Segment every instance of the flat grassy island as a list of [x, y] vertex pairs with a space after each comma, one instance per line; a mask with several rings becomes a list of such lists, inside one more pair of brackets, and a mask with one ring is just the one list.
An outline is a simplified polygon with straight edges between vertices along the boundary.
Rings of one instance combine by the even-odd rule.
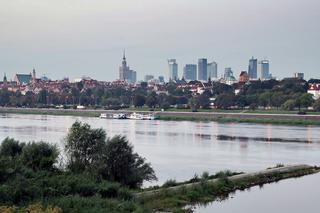
[[91, 213], [113, 212], [118, 213], [135, 212], [139, 213], [158, 212], [193, 212], [187, 206], [205, 203], [227, 197], [229, 193], [239, 190], [243, 190], [256, 185], [260, 185], [277, 181], [288, 178], [299, 177], [318, 172], [320, 168], [305, 165], [291, 166], [280, 166], [255, 173], [245, 174], [226, 171], [211, 175], [204, 173], [201, 177], [197, 176], [186, 182], [178, 183], [173, 180], [169, 180], [162, 186], [156, 186], [148, 188], [142, 188], [143, 181], [152, 181], [157, 179], [151, 166], [144, 158], [133, 152], [133, 147], [123, 136], [116, 136], [108, 139], [103, 129], [92, 129], [89, 125], [76, 122], [72, 126], [65, 140], [65, 146], [62, 154], [54, 145], [44, 142], [35, 142], [23, 143], [7, 137], [1, 144], [0, 149], [0, 212], [13, 213], [53, 213], [70, 212]]
[[121, 110], [113, 110], [91, 109], [82, 110], [68, 109], [58, 109], [36, 108], [0, 108], [0, 113], [5, 114], [28, 114], [43, 115], [66, 116], [93, 117], [99, 117], [101, 113], [130, 113], [134, 112], [145, 113], [155, 113], [160, 120], [171, 121], [204, 121], [208, 122], [211, 121], [225, 123], [256, 123], [265, 124], [286, 125], [309, 126], [309, 125], [316, 126], [320, 126], [320, 114], [316, 112], [308, 112], [307, 115], [298, 115], [296, 111], [270, 110], [199, 110], [199, 112], [192, 112], [189, 110], [170, 109], [166, 111], [160, 111], [160, 109], [156, 109], [152, 111], [148, 108], [132, 108]]

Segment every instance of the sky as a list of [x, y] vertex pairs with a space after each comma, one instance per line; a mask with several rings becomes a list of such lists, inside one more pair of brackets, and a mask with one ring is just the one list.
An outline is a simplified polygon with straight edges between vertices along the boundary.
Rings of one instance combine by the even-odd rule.
[[0, 0], [0, 76], [6, 73], [9, 79], [13, 78], [15, 73], [29, 73], [35, 68], [38, 76], [46, 75], [52, 79], [60, 79], [64, 77], [77, 78], [83, 76], [89, 76], [95, 79], [111, 81], [118, 78], [119, 67], [121, 63], [123, 51], [125, 49], [129, 66], [138, 72], [138, 79], [143, 79], [144, 75], [149, 74], [156, 76], [163, 75], [168, 79], [168, 70], [167, 59], [176, 58], [179, 65], [179, 76], [181, 76], [184, 64], [197, 63], [199, 57], [218, 62], [219, 77], [222, 75], [225, 67], [231, 67], [237, 77], [241, 70], [247, 70], [249, 58], [253, 56], [259, 59], [270, 59], [270, 72], [275, 76], [280, 78], [292, 76], [294, 72], [303, 72], [307, 78], [320, 78], [320, 23], [320, 0], [314, 0], [190, 0], [6, 0]]

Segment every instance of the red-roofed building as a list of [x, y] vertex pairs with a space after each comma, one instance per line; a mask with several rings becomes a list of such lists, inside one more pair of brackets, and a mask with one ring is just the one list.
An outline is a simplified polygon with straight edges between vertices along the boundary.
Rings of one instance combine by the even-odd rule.
[[239, 82], [244, 83], [248, 82], [249, 80], [249, 76], [247, 72], [245, 71], [241, 71], [239, 78]]
[[319, 99], [320, 97], [320, 84], [310, 84], [309, 86], [308, 93], [313, 95], [314, 99]]

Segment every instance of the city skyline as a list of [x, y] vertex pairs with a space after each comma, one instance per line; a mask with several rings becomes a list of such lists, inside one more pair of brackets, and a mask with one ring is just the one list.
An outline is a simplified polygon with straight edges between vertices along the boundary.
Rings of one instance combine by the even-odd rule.
[[[206, 58], [210, 61], [217, 61], [219, 65], [219, 74], [223, 73], [224, 67], [232, 67], [238, 77], [241, 70], [247, 70], [247, 59], [253, 55], [258, 58], [266, 58], [272, 62], [272, 73], [279, 78], [290, 76], [295, 72], [305, 72], [305, 78], [315, 77], [320, 78], [316, 62], [320, 55], [319, 51], [320, 45], [317, 39], [320, 35], [320, 28], [316, 23], [320, 16], [319, 10], [320, 2], [315, 0], [308, 0], [303, 2], [296, 0], [291, 1], [287, 0], [260, 2], [249, 0], [240, 1], [234, 0], [220, 1], [212, 0], [188, 1], [174, 0], [152, 1], [140, 0], [135, 2], [124, 0], [120, 2], [113, 0], [106, 2], [94, 0], [89, 3], [82, 0], [54, 1], [23, 1], [13, 0], [1, 3], [0, 14], [2, 30], [0, 37], [0, 45], [2, 50], [0, 54], [0, 72], [12, 76], [16, 73], [23, 73], [28, 72], [34, 67], [38, 70], [40, 75], [45, 74], [54, 79], [60, 79], [67, 75], [71, 78], [87, 75], [97, 79], [108, 80], [116, 79], [118, 75], [115, 71], [119, 69], [119, 56], [124, 48], [128, 51], [131, 66], [139, 72], [139, 78], [147, 74], [158, 75], [167, 75], [167, 58], [175, 58], [182, 65], [191, 63], [196, 64], [198, 58]], [[178, 69], [181, 76], [183, 66]]]

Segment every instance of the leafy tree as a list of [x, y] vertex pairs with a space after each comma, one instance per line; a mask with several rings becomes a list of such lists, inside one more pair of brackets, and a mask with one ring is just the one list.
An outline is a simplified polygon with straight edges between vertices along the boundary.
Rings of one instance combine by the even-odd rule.
[[144, 180], [149, 181], [157, 179], [150, 164], [146, 163], [144, 158], [140, 157], [137, 153], [133, 153], [133, 147], [129, 143], [125, 137], [117, 136], [107, 140], [105, 131], [102, 129], [93, 129], [87, 124], [83, 124], [79, 122], [75, 122], [72, 126], [66, 138], [65, 149], [69, 160], [68, 167], [72, 172], [89, 172], [92, 174], [98, 175], [105, 179], [118, 182], [126, 186], [135, 187], [141, 186]]
[[0, 148], [0, 156], [4, 156], [14, 158], [15, 156], [19, 156], [22, 152], [23, 147], [25, 144], [19, 142], [19, 141], [6, 137], [2, 142]]
[[213, 95], [219, 95], [225, 93], [233, 93], [233, 89], [232, 86], [218, 82], [214, 82], [212, 86]]
[[6, 89], [2, 89], [4, 90], [0, 90], [0, 105], [3, 106], [8, 105], [10, 101], [10, 95], [11, 93]]
[[243, 109], [246, 105], [247, 104], [246, 100], [246, 96], [242, 95], [237, 95], [239, 96], [236, 96], [235, 104], [239, 107]]
[[259, 95], [259, 104], [264, 107], [270, 106], [271, 105], [271, 101], [272, 93], [270, 92], [266, 92]]
[[149, 163], [146, 163], [144, 158], [140, 157], [138, 154], [133, 152], [133, 147], [128, 141], [125, 137], [120, 136], [116, 136], [107, 142], [105, 149], [104, 158], [104, 166], [101, 171], [102, 176], [106, 179], [113, 181], [118, 182], [122, 184], [133, 188], [141, 186], [144, 180], [149, 181], [155, 180], [157, 179], [153, 170]]
[[285, 95], [281, 92], [275, 92], [277, 93], [273, 93], [271, 96], [271, 105], [277, 108], [277, 109], [282, 106], [282, 105], [286, 100], [286, 99]]
[[47, 90], [41, 90], [38, 95], [38, 103], [46, 105], [48, 103], [47, 100], [48, 94]]
[[206, 94], [202, 94], [198, 96], [197, 99], [199, 106], [201, 106], [203, 108], [209, 108], [210, 104], [209, 96], [206, 95]]
[[317, 99], [313, 105], [314, 110], [316, 111], [320, 111], [320, 99]]
[[154, 108], [156, 107], [158, 103], [157, 94], [155, 92], [151, 92], [147, 97], [146, 99], [146, 103], [149, 108]]
[[144, 106], [145, 102], [146, 102], [146, 100], [145, 96], [138, 94], [137, 93], [134, 97], [133, 103], [135, 107], [140, 107]]
[[230, 108], [230, 107], [235, 105], [235, 95], [233, 94], [220, 94], [222, 95], [218, 95], [215, 101], [215, 104], [217, 108], [222, 109], [226, 109]]
[[293, 111], [296, 105], [296, 101], [292, 99], [290, 99], [286, 101], [282, 106], [283, 109], [292, 111], [292, 109]]
[[305, 93], [301, 95], [298, 100], [302, 107], [308, 108], [308, 107], [312, 105], [313, 101], [314, 101], [313, 98], [312, 94]]
[[90, 125], [86, 124], [82, 124], [81, 122], [75, 122], [72, 126], [65, 140], [65, 150], [67, 154], [68, 160], [68, 167], [73, 171], [77, 172], [81, 172], [87, 170], [94, 170], [97, 165], [101, 163], [102, 154], [106, 141], [106, 132], [102, 129], [92, 129]]
[[117, 98], [109, 97], [111, 98], [103, 99], [102, 104], [106, 106], [111, 107], [120, 106], [121, 104], [120, 100]]
[[33, 169], [34, 171], [45, 170], [52, 170], [54, 167], [54, 165], [57, 161], [59, 154], [57, 147], [44, 142], [31, 142], [33, 143], [29, 143], [23, 147], [22, 151], [21, 160], [22, 164], [28, 167]]
[[195, 112], [199, 109], [200, 105], [199, 107], [199, 103], [196, 97], [192, 97], [189, 101], [189, 104], [192, 111]]

